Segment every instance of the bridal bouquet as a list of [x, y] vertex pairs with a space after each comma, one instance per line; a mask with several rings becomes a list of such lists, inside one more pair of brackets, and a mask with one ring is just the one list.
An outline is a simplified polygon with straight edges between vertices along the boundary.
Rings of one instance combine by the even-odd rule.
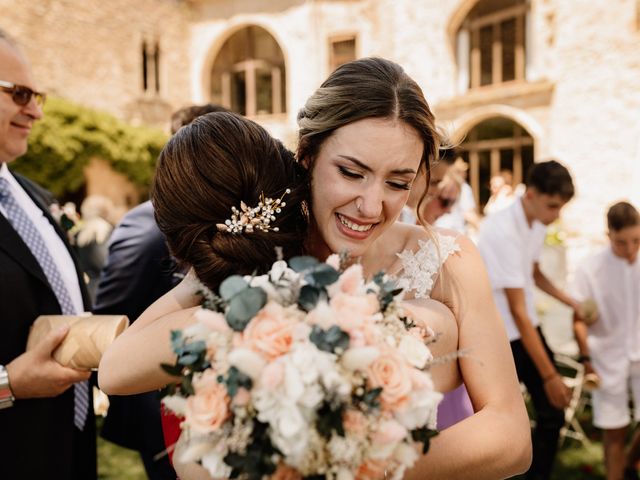
[[340, 259], [334, 255], [323, 264], [310, 257], [296, 257], [287, 262], [277, 261], [266, 275], [250, 277], [232, 276], [223, 281], [217, 295], [203, 288], [204, 302], [195, 315], [197, 322], [184, 330], [172, 332], [172, 345], [177, 357], [176, 365], [162, 365], [167, 372], [180, 377], [179, 384], [168, 387], [164, 401], [166, 407], [184, 418], [181, 427], [187, 443], [179, 461], [201, 463], [214, 478], [304, 478], [351, 479], [400, 478], [428, 448], [435, 427], [437, 406], [443, 395], [435, 390], [427, 369], [433, 358], [427, 345], [436, 337], [428, 327], [416, 323], [396, 302], [400, 291], [380, 273], [369, 283], [364, 282], [361, 265], [353, 265], [339, 274]]

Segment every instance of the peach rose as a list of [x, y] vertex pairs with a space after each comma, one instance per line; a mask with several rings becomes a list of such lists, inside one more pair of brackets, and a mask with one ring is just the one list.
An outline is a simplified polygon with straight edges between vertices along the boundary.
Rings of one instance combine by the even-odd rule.
[[396, 353], [389, 351], [382, 351], [380, 355], [372, 363], [368, 369], [368, 374], [370, 386], [383, 388], [380, 398], [383, 408], [387, 408], [394, 409], [401, 406], [407, 400], [412, 388], [411, 369], [407, 367], [404, 360]]
[[366, 433], [367, 427], [367, 421], [363, 413], [359, 411], [355, 410], [347, 410], [343, 416], [343, 423], [346, 433], [359, 437], [363, 437]]
[[347, 332], [360, 328], [367, 318], [378, 312], [379, 308], [379, 303], [375, 294], [357, 295], [351, 295], [344, 293], [339, 293], [330, 299], [330, 305], [335, 314], [335, 320], [339, 327]]
[[395, 420], [388, 420], [381, 422], [378, 429], [374, 434], [372, 439], [373, 443], [381, 445], [394, 444], [405, 438], [408, 434], [407, 429]]
[[201, 376], [194, 378], [193, 383], [195, 394], [187, 399], [185, 414], [185, 423], [194, 431], [205, 434], [212, 432], [219, 428], [229, 416], [229, 399], [225, 387], [217, 381], [217, 374], [211, 370], [207, 370]]
[[273, 475], [271, 476], [271, 480], [302, 480], [302, 475], [298, 471], [291, 467], [285, 464], [280, 463], [277, 468]]
[[270, 362], [264, 369], [260, 378], [260, 385], [269, 390], [273, 390], [277, 388], [282, 382], [284, 378], [284, 368], [281, 362]]
[[360, 466], [358, 471], [356, 474], [356, 480], [382, 480], [385, 476], [385, 462], [376, 460], [369, 459]]
[[270, 301], [248, 324], [243, 333], [244, 345], [264, 355], [270, 360], [288, 352], [292, 346], [294, 330], [296, 323], [289, 318], [281, 305]]
[[329, 295], [332, 297], [342, 292], [351, 295], [357, 294], [359, 287], [363, 285], [364, 282], [362, 265], [358, 264], [354, 264], [348, 268], [342, 273], [337, 281], [329, 287]]
[[212, 330], [224, 333], [228, 332], [231, 330], [226, 321], [225, 317], [221, 314], [204, 308], [200, 308], [195, 312], [194, 317], [197, 321], [206, 326]]

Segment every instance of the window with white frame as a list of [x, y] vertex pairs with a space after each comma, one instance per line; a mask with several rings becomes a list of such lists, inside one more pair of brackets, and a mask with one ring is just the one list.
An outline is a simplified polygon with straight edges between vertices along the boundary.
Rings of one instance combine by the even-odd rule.
[[269, 32], [259, 26], [247, 26], [238, 31], [226, 40], [216, 57], [211, 72], [210, 97], [212, 102], [219, 104], [237, 113], [248, 116], [285, 113], [286, 109], [286, 84], [284, 56], [277, 42]]

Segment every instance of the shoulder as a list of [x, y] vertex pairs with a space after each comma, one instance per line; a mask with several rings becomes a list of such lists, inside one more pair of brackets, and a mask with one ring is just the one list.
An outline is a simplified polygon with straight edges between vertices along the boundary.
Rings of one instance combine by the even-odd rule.
[[28, 192], [40, 200], [44, 204], [48, 206], [56, 202], [54, 195], [52, 193], [33, 181], [21, 175], [12, 172], [12, 174], [21, 186]]

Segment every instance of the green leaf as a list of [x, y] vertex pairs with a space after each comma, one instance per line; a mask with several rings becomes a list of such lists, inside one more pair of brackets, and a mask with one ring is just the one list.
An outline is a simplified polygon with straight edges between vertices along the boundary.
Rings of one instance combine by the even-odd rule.
[[175, 376], [181, 376], [182, 374], [183, 367], [180, 365], [172, 365], [164, 363], [161, 363], [161, 367], [163, 371], [164, 371], [170, 375]]
[[344, 406], [340, 405], [336, 407], [326, 401], [318, 411], [318, 417], [316, 423], [316, 429], [321, 436], [328, 440], [331, 438], [332, 432], [334, 432], [338, 435], [344, 437], [345, 433], [342, 419]]
[[320, 350], [332, 353], [336, 353], [336, 350], [340, 349], [344, 352], [349, 347], [349, 335], [345, 332], [335, 325], [325, 331], [316, 325], [314, 325], [309, 336], [310, 341]]
[[323, 297], [324, 292], [320, 289], [310, 285], [305, 285], [301, 288], [298, 300], [298, 304], [301, 309], [308, 312], [314, 309], [318, 303], [321, 297]]
[[237, 294], [249, 287], [248, 283], [242, 277], [238, 275], [233, 275], [224, 280], [220, 285], [219, 292], [221, 297], [225, 300], [229, 301]]
[[235, 295], [231, 300], [229, 304], [229, 308], [226, 315], [227, 322], [234, 331], [244, 331], [244, 329], [249, 322], [267, 302], [267, 295], [262, 289], [255, 287], [250, 287]]
[[293, 271], [297, 272], [301, 272], [312, 268], [320, 262], [314, 257], [308, 256], [298, 256], [291, 258], [288, 262], [289, 266]]
[[422, 427], [411, 431], [412, 438], [414, 441], [423, 443], [422, 455], [428, 452], [430, 444], [430, 440], [434, 437], [438, 435], [439, 432], [437, 430], [433, 430], [426, 427]]
[[336, 282], [339, 278], [339, 274], [334, 268], [327, 264], [320, 264], [315, 267], [304, 278], [311, 284], [316, 286], [323, 287], [330, 285]]

